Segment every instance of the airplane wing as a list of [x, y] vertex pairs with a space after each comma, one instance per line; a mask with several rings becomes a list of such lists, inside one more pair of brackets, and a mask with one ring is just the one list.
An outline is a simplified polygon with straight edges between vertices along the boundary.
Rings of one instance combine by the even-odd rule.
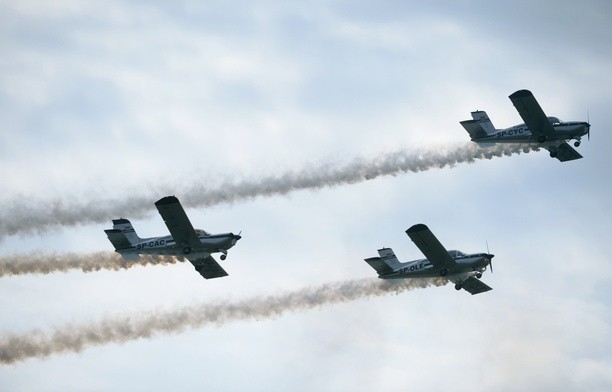
[[451, 270], [455, 268], [457, 264], [444, 247], [425, 224], [417, 224], [407, 229], [406, 233], [436, 269], [444, 269]]
[[461, 283], [461, 287], [473, 295], [476, 294], [492, 290], [492, 288], [487, 285], [480, 280], [472, 276], [462, 282]]
[[555, 131], [543, 110], [533, 95], [529, 90], [519, 90], [509, 96], [510, 99], [531, 132], [537, 138], [541, 136], [555, 136]]
[[557, 146], [555, 150], [554, 147], [546, 147], [550, 152], [551, 150], [556, 151], [556, 157], [559, 161], [563, 162], [583, 158], [583, 156], [579, 153], [566, 142], [565, 142]]
[[218, 263], [211, 255], [206, 256], [208, 257], [192, 258], [189, 259], [196, 269], [205, 279], [209, 279], [221, 277], [228, 276], [228, 274]]
[[196, 249], [202, 245], [199, 238], [178, 199], [174, 196], [167, 196], [157, 201], [155, 204], [166, 225], [177, 245], [189, 246]]

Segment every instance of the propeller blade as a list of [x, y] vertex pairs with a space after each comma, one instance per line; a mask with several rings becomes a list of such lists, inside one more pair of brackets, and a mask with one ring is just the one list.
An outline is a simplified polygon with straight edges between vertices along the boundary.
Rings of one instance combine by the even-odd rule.
[[588, 110], [587, 112], [587, 122], [588, 126], [587, 135], [588, 140], [590, 141], [590, 115]]
[[490, 253], [488, 244], [488, 240], [486, 241], [487, 253], [489, 257], [489, 265], [491, 273], [493, 273], [492, 263], [492, 259], [494, 256]]

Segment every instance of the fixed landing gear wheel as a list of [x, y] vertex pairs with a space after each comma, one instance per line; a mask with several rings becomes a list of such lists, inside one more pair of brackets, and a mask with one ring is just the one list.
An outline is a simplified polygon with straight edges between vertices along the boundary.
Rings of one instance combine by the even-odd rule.
[[557, 157], [557, 151], [551, 151], [550, 153], [550, 157], [553, 158]]
[[574, 144], [575, 147], [579, 147], [580, 145], [580, 141], [576, 141]]
[[227, 256], [224, 254], [223, 253], [220, 257], [221, 260], [225, 260]]
[[483, 276], [481, 275], [483, 274], [479, 273], [475, 275], [477, 276], [476, 277], [479, 279]]
[[441, 269], [440, 272], [440, 276], [446, 276], [448, 272], [448, 270], [446, 269]]
[[459, 284], [456, 284], [455, 287], [456, 290], [461, 290], [462, 288], [463, 287]]
[[190, 254], [191, 252], [191, 248], [189, 247], [184, 247], [183, 249], [183, 253], [186, 255]]

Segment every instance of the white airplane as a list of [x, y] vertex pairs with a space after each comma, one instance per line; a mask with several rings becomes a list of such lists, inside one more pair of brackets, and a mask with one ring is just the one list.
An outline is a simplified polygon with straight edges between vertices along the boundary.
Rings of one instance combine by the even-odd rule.
[[168, 196], [158, 200], [155, 204], [170, 232], [170, 236], [147, 238], [139, 238], [128, 219], [121, 219], [113, 220], [113, 229], [104, 230], [116, 251], [126, 258], [137, 258], [139, 254], [184, 256], [192, 263], [197, 271], [206, 279], [222, 277], [229, 275], [211, 255], [211, 253], [222, 252], [221, 261], [226, 259], [228, 249], [234, 246], [241, 237], [232, 233], [216, 234], [210, 234], [203, 230], [194, 229], [178, 199], [174, 196]]
[[430, 277], [446, 277], [455, 284], [456, 290], [464, 289], [473, 295], [491, 290], [493, 289], [479, 280], [489, 264], [492, 273], [492, 262], [493, 254], [486, 253], [466, 254], [460, 251], [454, 250], [447, 251], [425, 224], [416, 224], [406, 230], [407, 234], [427, 258], [403, 263], [399, 262], [392, 249], [384, 248], [378, 250], [379, 256], [365, 259], [367, 263], [375, 269], [381, 279], [392, 279]]
[[460, 122], [470, 135], [472, 141], [477, 143], [483, 147], [491, 146], [497, 143], [536, 143], [541, 145], [550, 152], [550, 156], [562, 162], [581, 158], [583, 157], [565, 141], [575, 139], [574, 146], [578, 147], [581, 142], [581, 137], [585, 135], [590, 139], [590, 124], [586, 122], [563, 122], [556, 117], [547, 117], [531, 92], [527, 90], [520, 90], [508, 96], [514, 105], [525, 123], [504, 129], [496, 129], [484, 111], [476, 111], [471, 113], [473, 119]]

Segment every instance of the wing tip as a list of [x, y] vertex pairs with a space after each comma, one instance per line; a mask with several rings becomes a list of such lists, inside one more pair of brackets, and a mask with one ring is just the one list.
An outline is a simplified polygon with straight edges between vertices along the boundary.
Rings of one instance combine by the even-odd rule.
[[521, 98], [529, 96], [533, 96], [533, 95], [530, 90], [525, 89], [521, 89], [513, 93], [508, 97], [512, 99], [515, 98]]
[[419, 232], [426, 230], [429, 230], [427, 226], [424, 224], [420, 223], [412, 226], [408, 229], [406, 231], [407, 234]]
[[173, 204], [178, 202], [178, 199], [174, 196], [167, 196], [160, 199], [156, 202], [155, 201], [155, 205], [164, 205]]

